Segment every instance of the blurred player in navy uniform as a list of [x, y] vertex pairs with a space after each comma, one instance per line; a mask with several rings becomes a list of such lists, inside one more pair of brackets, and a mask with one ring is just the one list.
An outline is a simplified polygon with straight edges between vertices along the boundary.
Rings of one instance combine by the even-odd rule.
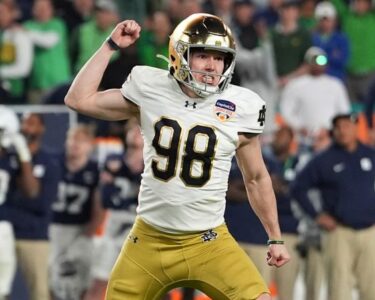
[[[357, 138], [357, 118], [350, 114], [339, 114], [332, 119], [332, 132], [333, 140], [331, 145], [311, 159], [303, 169], [298, 173], [291, 191], [306, 213], [310, 215], [323, 230], [322, 248], [326, 270], [326, 275], [328, 283], [328, 300], [352, 300], [352, 291], [355, 286], [359, 291], [359, 300], [373, 300], [375, 295], [374, 279], [375, 275], [375, 259], [373, 253], [375, 253], [375, 192], [374, 188], [375, 174], [375, 150], [359, 142]], [[321, 192], [322, 204], [319, 209], [309, 200], [308, 193], [312, 188], [317, 188]]]
[[67, 134], [65, 152], [62, 162], [62, 180], [59, 184], [58, 199], [53, 205], [53, 223], [50, 229], [51, 241], [51, 288], [55, 300], [78, 300], [82, 298], [89, 284], [93, 250], [93, 237], [98, 227], [103, 222], [104, 212], [101, 205], [98, 189], [99, 171], [97, 163], [90, 159], [94, 148], [94, 134], [92, 129], [85, 125], [79, 125], [70, 129]]
[[143, 141], [137, 119], [129, 119], [126, 124], [124, 131], [125, 137], [124, 153], [109, 155], [104, 165], [104, 169], [101, 173], [101, 197], [104, 208], [108, 209], [109, 215], [106, 224], [104, 235], [98, 246], [94, 264], [92, 272], [94, 280], [90, 289], [86, 296], [87, 300], [103, 299], [111, 271], [119, 254], [125, 239], [131, 228], [136, 218], [136, 207], [138, 204], [138, 196], [141, 179], [141, 174], [143, 170]]
[[107, 299], [159, 299], [169, 290], [177, 286], [184, 286], [197, 288], [214, 299], [270, 299], [268, 288], [254, 265], [229, 233], [224, 221], [225, 196], [232, 157], [236, 154], [244, 177], [249, 198], [268, 234], [269, 244], [267, 261], [269, 265], [280, 267], [289, 260], [289, 255], [283, 243], [278, 222], [275, 197], [270, 178], [263, 161], [260, 149], [259, 135], [264, 128], [265, 102], [252, 91], [229, 84], [233, 73], [235, 62], [235, 43], [230, 30], [218, 17], [207, 14], [193, 14], [178, 25], [170, 37], [169, 52], [169, 71], [145, 66], [135, 66], [121, 89], [114, 89], [98, 92], [98, 87], [103, 73], [116, 49], [128, 47], [139, 38], [141, 28], [134, 20], [127, 20], [118, 24], [109, 37], [76, 76], [65, 99], [66, 104], [84, 114], [103, 119], [118, 120], [139, 117], [144, 141], [144, 157], [145, 165], [138, 199], [137, 218], [112, 271], [107, 290]]
[[20, 190], [28, 197], [33, 198], [38, 195], [40, 187], [39, 180], [33, 176], [33, 171], [31, 161], [31, 155], [25, 139], [19, 132], [19, 121], [14, 112], [4, 106], [0, 106], [0, 242], [0, 299], [3, 300], [9, 295], [16, 268], [15, 239], [13, 229], [11, 224], [8, 220], [7, 206], [9, 205], [9, 200], [14, 192]]
[[16, 239], [17, 261], [27, 284], [31, 300], [50, 300], [48, 281], [48, 261], [50, 245], [48, 239], [48, 228], [50, 223], [52, 210], [51, 207], [52, 202], [56, 200], [58, 182], [60, 178], [59, 166], [55, 158], [52, 153], [42, 147], [42, 139], [45, 129], [42, 114], [26, 114], [22, 119], [21, 128], [21, 132], [25, 137], [32, 156], [33, 170], [33, 174], [40, 182], [40, 191], [34, 200], [17, 191], [14, 193], [6, 211], [8, 220], [12, 223]]
[[293, 299], [295, 285], [300, 268], [300, 262], [296, 248], [298, 241], [298, 232], [297, 230], [299, 221], [294, 214], [293, 209], [293, 200], [290, 191], [290, 186], [295, 177], [296, 170], [299, 163], [299, 157], [292, 152], [292, 145], [294, 141], [294, 134], [293, 129], [287, 126], [283, 126], [274, 132], [273, 139], [271, 146], [271, 151], [264, 156], [266, 165], [271, 177], [274, 190], [276, 194], [278, 213], [281, 230], [289, 252], [294, 259], [284, 268], [273, 270], [272, 275], [277, 286], [279, 300], [288, 300]]
[[242, 175], [238, 166], [235, 161], [233, 162], [229, 179], [229, 185], [227, 195], [227, 203], [225, 215], [227, 224], [230, 231], [245, 251], [254, 262], [267, 283], [275, 282], [278, 290], [278, 299], [283, 300], [288, 300], [293, 299], [294, 288], [299, 269], [299, 262], [297, 253], [295, 249], [298, 239], [297, 231], [298, 221], [292, 211], [292, 199], [289, 192], [289, 186], [295, 175], [295, 169], [298, 163], [298, 157], [291, 153], [291, 145], [293, 141], [294, 134], [290, 127], [285, 126], [278, 129], [274, 133], [270, 151], [265, 151], [264, 159], [268, 170], [270, 174], [275, 192], [278, 206], [278, 214], [280, 225], [289, 253], [292, 253], [293, 260], [282, 269], [270, 269], [264, 263], [264, 252], [266, 249], [267, 234], [258, 218], [249, 205], [246, 196], [246, 190], [243, 181]]

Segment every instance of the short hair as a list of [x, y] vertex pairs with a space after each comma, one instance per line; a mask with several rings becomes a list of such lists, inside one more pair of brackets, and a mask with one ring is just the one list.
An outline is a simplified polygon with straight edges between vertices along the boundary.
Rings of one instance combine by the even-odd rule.
[[80, 123], [75, 126], [70, 128], [67, 133], [68, 136], [74, 133], [78, 132], [82, 133], [91, 139], [95, 139], [95, 129], [93, 125]]
[[282, 2], [280, 7], [282, 8], [295, 7], [299, 7], [301, 5], [301, 1], [297, 0], [286, 0], [282, 1]]
[[332, 128], [335, 128], [337, 126], [337, 122], [344, 119], [351, 121], [353, 124], [357, 124], [358, 120], [358, 117], [354, 114], [348, 113], [346, 114], [338, 114], [333, 117], [331, 122]]
[[279, 131], [285, 131], [293, 140], [294, 136], [294, 131], [291, 126], [285, 124], [281, 126], [280, 126], [278, 130]]
[[44, 128], [45, 124], [45, 119], [42, 113], [39, 113], [33, 112], [31, 113], [26, 113], [22, 115], [22, 120], [23, 120], [29, 117], [36, 117]]

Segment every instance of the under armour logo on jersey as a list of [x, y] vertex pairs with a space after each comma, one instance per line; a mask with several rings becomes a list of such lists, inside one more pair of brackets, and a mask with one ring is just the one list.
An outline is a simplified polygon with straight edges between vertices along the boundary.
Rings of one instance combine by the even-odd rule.
[[263, 126], [265, 121], [265, 117], [266, 109], [265, 105], [263, 105], [261, 110], [259, 110], [259, 116], [257, 121], [260, 123], [260, 126]]
[[211, 230], [206, 231], [201, 237], [203, 241], [204, 242], [208, 242], [216, 239], [218, 235], [216, 232], [211, 229]]
[[138, 239], [138, 237], [137, 236], [129, 235], [128, 238], [130, 240], [134, 243], [137, 243]]
[[196, 102], [190, 103], [189, 101], [185, 101], [185, 105], [184, 105], [186, 108], [191, 107], [194, 109], [196, 109], [197, 102], [196, 104]]

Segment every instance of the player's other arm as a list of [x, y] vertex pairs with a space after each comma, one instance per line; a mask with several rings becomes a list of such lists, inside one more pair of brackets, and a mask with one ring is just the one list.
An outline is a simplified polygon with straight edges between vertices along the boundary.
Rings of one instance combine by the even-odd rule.
[[30, 198], [35, 198], [39, 195], [40, 191], [40, 183], [38, 179], [33, 175], [33, 168], [31, 162], [20, 162], [20, 167], [21, 171], [17, 179], [17, 184], [21, 189], [22, 193], [27, 197]]
[[20, 164], [20, 171], [17, 177], [17, 184], [20, 188], [22, 192], [25, 196], [30, 198], [34, 198], [38, 196], [40, 192], [40, 181], [35, 177], [33, 173], [32, 156], [29, 149], [25, 138], [22, 134], [18, 133], [13, 133], [10, 138], [12, 145], [16, 151]]
[[93, 237], [95, 234], [100, 225], [104, 222], [106, 210], [103, 208], [99, 190], [97, 188], [93, 194], [93, 198], [92, 199], [93, 203], [91, 213], [91, 217], [90, 221], [87, 226], [85, 231], [84, 234], [89, 237]]
[[[97, 118], [107, 120], [119, 120], [129, 118], [138, 114], [138, 107], [134, 104], [124, 99], [119, 89], [112, 89], [104, 91], [97, 91], [104, 72], [114, 51], [107, 42], [104, 42], [100, 48], [96, 52], [82, 68], [75, 78], [65, 98], [65, 104], [71, 108], [83, 114]], [[125, 48], [134, 43], [139, 37], [141, 28], [134, 20], [127, 20], [118, 24], [112, 32], [110, 38], [121, 48]]]
[[[250, 204], [262, 223], [268, 235], [270, 240], [281, 240], [281, 232], [279, 227], [276, 200], [272, 185], [271, 179], [264, 163], [259, 140], [258, 135], [247, 133], [239, 134], [239, 146], [236, 155], [238, 163], [242, 173]], [[279, 267], [290, 261], [290, 257], [284, 245], [274, 244], [269, 246], [269, 249], [267, 261], [269, 265], [273, 265]]]

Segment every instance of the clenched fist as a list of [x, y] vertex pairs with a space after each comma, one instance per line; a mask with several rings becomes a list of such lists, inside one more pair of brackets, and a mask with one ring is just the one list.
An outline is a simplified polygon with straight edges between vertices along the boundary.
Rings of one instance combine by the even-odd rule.
[[126, 20], [116, 25], [115, 29], [112, 32], [110, 36], [113, 41], [121, 48], [125, 48], [131, 45], [132, 44], [139, 38], [141, 29], [140, 25], [135, 21], [133, 20]]
[[267, 253], [267, 261], [268, 265], [278, 267], [280, 267], [287, 263], [290, 259], [290, 256], [285, 246], [284, 245], [280, 245], [272, 244], [274, 245], [269, 245], [269, 249]]

